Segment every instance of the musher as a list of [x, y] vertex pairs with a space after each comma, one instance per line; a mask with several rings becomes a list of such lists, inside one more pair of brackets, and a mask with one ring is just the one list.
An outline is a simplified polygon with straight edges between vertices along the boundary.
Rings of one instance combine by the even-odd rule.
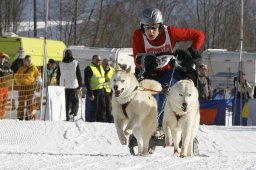
[[[190, 28], [180, 28], [172, 26], [167, 26], [163, 24], [163, 18], [162, 14], [160, 10], [156, 8], [147, 8], [143, 10], [140, 21], [140, 28], [136, 30], [133, 35], [133, 40], [132, 44], [134, 60], [136, 65], [135, 74], [140, 76], [143, 69], [142, 66], [144, 66], [144, 70], [143, 77], [152, 79], [156, 80], [161, 83], [164, 89], [168, 88], [171, 78], [172, 79], [171, 84], [173, 84], [182, 78], [180, 71], [175, 71], [172, 78], [172, 71], [174, 71], [174, 63], [172, 59], [164, 57], [161, 57], [161, 53], [173, 53], [181, 59], [183, 63], [184, 68], [191, 68], [199, 61], [201, 57], [198, 52], [198, 51], [203, 43], [205, 37], [203, 32]], [[155, 96], [158, 104], [158, 117], [159, 127], [155, 135], [161, 135], [162, 131], [163, 108], [163, 104], [165, 99], [165, 94], [162, 93]], [[182, 41], [191, 41], [192, 43], [190, 47], [186, 50], [179, 50], [173, 51], [176, 43]], [[153, 54], [151, 55], [142, 55], [146, 53], [147, 54]], [[187, 72], [191, 72], [188, 69]]]

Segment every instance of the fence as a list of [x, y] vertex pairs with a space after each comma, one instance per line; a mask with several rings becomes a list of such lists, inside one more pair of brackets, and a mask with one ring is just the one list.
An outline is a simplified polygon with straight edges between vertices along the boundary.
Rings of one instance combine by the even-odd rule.
[[40, 108], [40, 106], [41, 86], [31, 85], [20, 85], [24, 83], [19, 83], [25, 81], [24, 77], [26, 77], [26, 75], [22, 74], [23, 75], [15, 74], [11, 74], [6, 76], [0, 77], [0, 119], [8, 118], [9, 119], [18, 119], [22, 120], [24, 119], [26, 120], [35, 119], [35, 115], [36, 113]]
[[[11, 74], [0, 78], [0, 119], [18, 119], [22, 120], [25, 119], [29, 120], [32, 119], [39, 118], [39, 114], [40, 105], [41, 87], [33, 85], [19, 85], [15, 82], [20, 82], [24, 81], [24, 76], [16, 74]], [[227, 121], [224, 119], [227, 119], [227, 107], [227, 100], [213, 100], [209, 101], [200, 101], [201, 124], [216, 125], [227, 125]], [[237, 112], [235, 114], [232, 108], [229, 114], [235, 116], [235, 121], [234, 119], [233, 125], [240, 125], [240, 120], [239, 120], [241, 113], [243, 120], [242, 125], [256, 125], [256, 99], [251, 99], [245, 106], [243, 102], [242, 108], [236, 108]], [[48, 116], [50, 120], [54, 120], [54, 115], [53, 114], [65, 112], [64, 105], [57, 104], [53, 104], [55, 100], [48, 100], [53, 102], [48, 106], [51, 106], [52, 114]], [[87, 102], [87, 105], [79, 108], [81, 113], [81, 117], [86, 115], [85, 110], [88, 112], [90, 110]], [[57, 93], [57, 91], [61, 89], [56, 90], [56, 86], [50, 96], [54, 97], [53, 92]], [[61, 112], [55, 110], [62, 106]], [[44, 97], [43, 107], [45, 105], [46, 97]], [[56, 102], [60, 102], [61, 100], [57, 98]], [[55, 118], [61, 120], [65, 118]], [[54, 95], [58, 97], [59, 93]], [[48, 114], [51, 112], [48, 109]], [[237, 107], [241, 105], [236, 104]], [[89, 109], [84, 109], [87, 107]], [[46, 96], [46, 94], [43, 95]]]

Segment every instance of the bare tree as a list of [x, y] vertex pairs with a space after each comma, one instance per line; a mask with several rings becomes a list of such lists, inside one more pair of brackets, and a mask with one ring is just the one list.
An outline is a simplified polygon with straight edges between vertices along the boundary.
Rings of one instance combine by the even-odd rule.
[[78, 13], [77, 15], [78, 9], [78, 0], [75, 0], [74, 9], [73, 26], [74, 24], [74, 39], [73, 37], [74, 41], [73, 39], [73, 44], [76, 45], [77, 37], [77, 17]]
[[19, 27], [19, 23], [21, 20], [21, 15], [25, 2], [22, 0], [1, 0], [0, 3], [0, 33], [2, 36], [2, 32], [12, 32], [16, 33], [17, 29], [18, 25]]
[[100, 27], [102, 17], [103, 9], [103, 0], [101, 0], [99, 5], [98, 18], [96, 23], [96, 27], [94, 35], [92, 42], [92, 46], [95, 46], [97, 41], [96, 39], [97, 39], [98, 34]]
[[62, 14], [63, 16], [62, 11], [63, 13], [62, 8], [62, 0], [59, 0], [59, 28], [60, 40], [62, 40], [62, 27], [63, 19]]
[[34, 25], [34, 37], [37, 37], [37, 0], [33, 0], [33, 11]]
[[[225, 48], [231, 50], [236, 50], [239, 48], [240, 22], [240, 1], [234, 0], [225, 1], [221, 0], [193, 0], [189, 1], [185, 0], [131, 0], [127, 1], [117, 0], [102, 0], [98, 1], [86, 0], [59, 0], [57, 4], [55, 1], [50, 1], [49, 16], [49, 20], [57, 22], [58, 26], [50, 26], [49, 31], [51, 37], [57, 39], [63, 40], [68, 45], [80, 45], [106, 47], [131, 47], [133, 31], [140, 27], [140, 18], [142, 10], [147, 7], [157, 7], [162, 11], [164, 19], [164, 24], [169, 25], [173, 25], [179, 27], [190, 27], [201, 30], [205, 33], [205, 41], [202, 49], [213, 48]], [[16, 31], [20, 22], [22, 7], [29, 1], [19, 0], [0, 0], [0, 35], [2, 31]], [[247, 0], [245, 3], [245, 24], [244, 45], [245, 49], [256, 50], [256, 8], [256, 2], [252, 0]], [[37, 20], [43, 19], [43, 10], [37, 8]], [[187, 44], [179, 43], [178, 47], [187, 47]], [[39, 1], [33, 1], [39, 3]]]

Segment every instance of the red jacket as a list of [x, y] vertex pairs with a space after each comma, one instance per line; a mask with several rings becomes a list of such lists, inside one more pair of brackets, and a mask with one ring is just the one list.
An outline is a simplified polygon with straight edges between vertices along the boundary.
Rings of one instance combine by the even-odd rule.
[[[205, 37], [203, 32], [189, 28], [179, 28], [171, 26], [169, 26], [167, 27], [171, 42], [172, 48], [172, 50], [175, 46], [176, 42], [185, 41], [192, 41], [192, 47], [193, 47], [198, 50], [200, 50], [199, 49], [203, 43]], [[134, 61], [136, 61], [136, 55], [139, 53], [145, 53], [145, 49], [143, 37], [143, 33], [141, 29], [136, 29], [133, 35], [133, 40], [132, 44], [133, 50]], [[164, 44], [166, 36], [165, 33], [164, 29], [163, 28], [161, 33], [159, 38], [158, 36], [155, 40], [148, 40], [150, 44], [154, 46], [158, 46]], [[140, 65], [135, 62], [136, 67], [140, 67]]]

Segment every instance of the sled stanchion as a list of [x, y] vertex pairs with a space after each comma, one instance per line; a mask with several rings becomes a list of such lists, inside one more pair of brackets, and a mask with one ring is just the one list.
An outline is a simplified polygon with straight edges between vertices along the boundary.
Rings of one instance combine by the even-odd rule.
[[[149, 153], [149, 154], [153, 154], [156, 147], [157, 146], [164, 146], [165, 144], [165, 139], [164, 135], [159, 137], [153, 136], [151, 138], [149, 144], [149, 149], [148, 147]], [[134, 149], [135, 146], [138, 146], [137, 139], [133, 136], [135, 135], [130, 135], [129, 138], [129, 145], [128, 143], [129, 150], [131, 154], [132, 155], [136, 155]]]

